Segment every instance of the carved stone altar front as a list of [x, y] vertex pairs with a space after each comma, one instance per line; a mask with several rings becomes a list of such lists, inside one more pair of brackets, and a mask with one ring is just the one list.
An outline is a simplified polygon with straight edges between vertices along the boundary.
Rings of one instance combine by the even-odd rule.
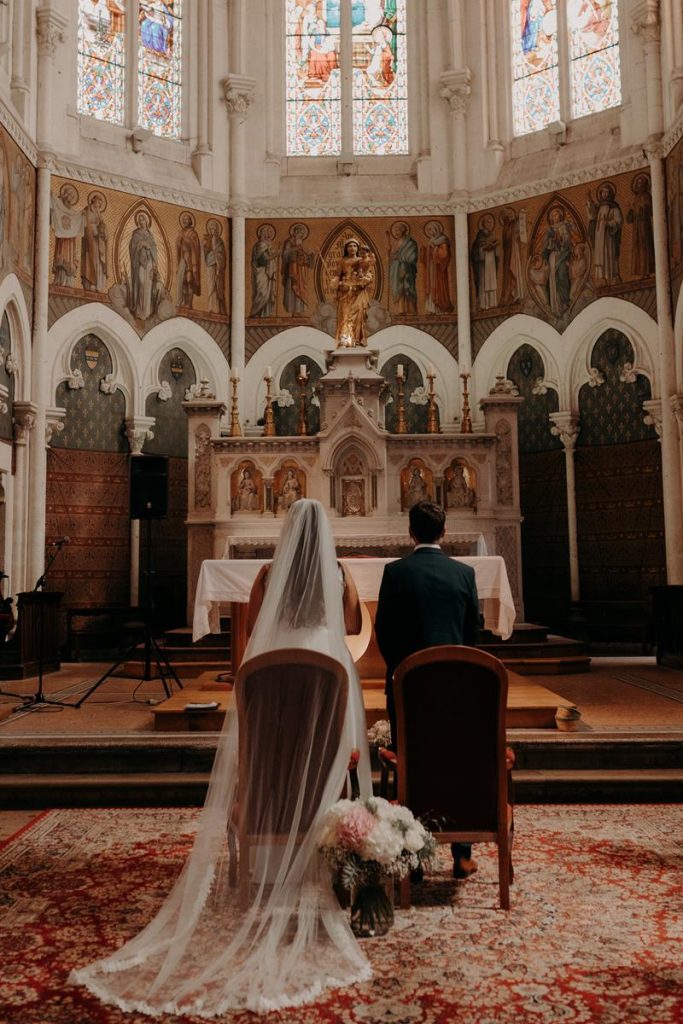
[[337, 349], [327, 354], [327, 371], [317, 384], [322, 427], [316, 436], [224, 436], [220, 430], [226, 407], [213, 399], [199, 398], [184, 404], [189, 421], [188, 594], [192, 604], [198, 571], [204, 558], [268, 557], [276, 544], [286, 511], [293, 501], [303, 496], [319, 499], [328, 511], [339, 554], [397, 555], [409, 550], [408, 512], [413, 502], [427, 498], [441, 504], [448, 514], [444, 547], [452, 554], [502, 554], [505, 560], [519, 620], [524, 616], [522, 607], [517, 430], [517, 407], [521, 399], [502, 385], [480, 402], [484, 415], [484, 433], [389, 434], [384, 425], [385, 381], [377, 371], [377, 352], [357, 347]]

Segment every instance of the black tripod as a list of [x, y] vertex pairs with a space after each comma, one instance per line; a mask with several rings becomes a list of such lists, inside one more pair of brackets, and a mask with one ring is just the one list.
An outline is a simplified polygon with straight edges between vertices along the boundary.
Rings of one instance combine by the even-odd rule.
[[[143, 637], [130, 646], [124, 655], [101, 676], [80, 698], [73, 706], [79, 708], [106, 679], [111, 678], [137, 679], [142, 682], [160, 678], [167, 698], [171, 696], [173, 681], [182, 689], [182, 684], [174, 669], [153, 635], [152, 619], [153, 603], [151, 597], [151, 590], [153, 573], [152, 564], [152, 541], [151, 530], [152, 520], [148, 517], [146, 521], [146, 544], [144, 577], [145, 581], [145, 592], [143, 610]], [[115, 671], [132, 657], [135, 651], [144, 645], [143, 673], [141, 677]], [[152, 672], [152, 661], [156, 663], [156, 673]], [[169, 678], [172, 682], [169, 686]]]
[[[43, 689], [43, 672], [45, 629], [45, 601], [40, 601], [38, 611], [37, 648], [38, 680], [38, 689], [32, 697], [24, 698], [24, 703], [14, 708], [14, 712], [33, 711], [52, 706], [63, 707], [72, 707], [69, 703], [51, 699], [45, 697]], [[34, 594], [43, 593], [48, 574], [55, 560], [64, 546], [69, 543], [69, 538], [65, 537], [53, 542], [53, 551], [46, 563], [44, 571], [37, 581], [33, 589]]]

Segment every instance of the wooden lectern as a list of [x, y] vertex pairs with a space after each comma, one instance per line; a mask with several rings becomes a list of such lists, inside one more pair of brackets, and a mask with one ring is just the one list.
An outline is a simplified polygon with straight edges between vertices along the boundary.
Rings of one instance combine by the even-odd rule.
[[59, 607], [63, 593], [57, 592], [30, 591], [17, 594], [17, 626], [12, 636], [0, 646], [0, 679], [19, 679], [37, 675], [39, 667], [39, 648], [42, 614], [42, 672], [46, 673], [60, 671], [59, 632]]

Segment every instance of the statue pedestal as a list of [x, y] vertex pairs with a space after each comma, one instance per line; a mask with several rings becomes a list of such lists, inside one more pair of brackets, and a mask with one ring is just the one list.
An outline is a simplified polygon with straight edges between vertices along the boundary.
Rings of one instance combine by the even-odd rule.
[[344, 406], [348, 404], [349, 398], [355, 398], [359, 405], [365, 408], [369, 417], [380, 427], [384, 427], [384, 403], [380, 400], [388, 388], [384, 379], [376, 370], [379, 352], [363, 347], [341, 347], [325, 352], [327, 371], [320, 379], [317, 386], [320, 400], [321, 412], [321, 424], [329, 424], [334, 421]]

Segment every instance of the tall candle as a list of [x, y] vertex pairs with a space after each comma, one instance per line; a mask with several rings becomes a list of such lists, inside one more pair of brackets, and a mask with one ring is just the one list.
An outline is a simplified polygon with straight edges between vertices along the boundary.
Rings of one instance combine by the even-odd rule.
[[265, 372], [265, 377], [268, 378], [272, 378], [272, 370], [271, 366], [267, 366]]
[[300, 376], [304, 378], [308, 377], [307, 376], [307, 371], [306, 364], [301, 363], [303, 364], [300, 364]]
[[432, 364], [429, 364], [427, 374], [428, 377], [432, 377], [435, 376], [434, 372], [434, 368]]
[[401, 379], [403, 378], [403, 364], [398, 364], [397, 367], [397, 377]]

